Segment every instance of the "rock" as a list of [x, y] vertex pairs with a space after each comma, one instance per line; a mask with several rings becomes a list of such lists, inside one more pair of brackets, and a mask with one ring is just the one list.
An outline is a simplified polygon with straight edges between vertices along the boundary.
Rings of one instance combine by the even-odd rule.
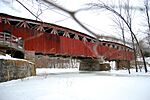
[[23, 78], [31, 76], [36, 75], [35, 65], [34, 64], [24, 60], [16, 60], [4, 59], [0, 59], [0, 67], [1, 65], [0, 70], [0, 82], [8, 81], [9, 80]]
[[79, 70], [84, 71], [107, 71], [111, 69], [110, 64], [106, 63], [100, 64], [98, 60], [96, 59], [81, 59], [80, 66], [79, 65]]

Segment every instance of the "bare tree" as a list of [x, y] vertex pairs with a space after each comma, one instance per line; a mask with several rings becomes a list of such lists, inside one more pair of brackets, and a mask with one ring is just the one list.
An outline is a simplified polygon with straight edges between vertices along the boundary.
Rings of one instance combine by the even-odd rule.
[[[131, 16], [129, 10], [127, 10], [126, 12], [128, 16], [127, 17], [126, 19], [124, 16], [123, 16], [112, 7], [108, 5], [104, 4], [106, 3], [101, 2], [99, 3], [93, 3], [92, 6], [97, 7], [95, 8], [107, 10], [111, 12], [120, 18], [124, 23], [129, 30], [131, 34], [131, 36], [137, 43], [139, 47], [143, 60], [144, 64], [145, 72], [147, 72], [146, 62], [145, 61], [142, 50], [139, 45], [139, 43], [137, 39], [135, 34], [134, 33], [132, 29], [132, 23], [131, 25], [132, 21]], [[100, 59], [100, 61], [103, 61], [104, 57], [103, 59], [103, 56], [99, 55], [97, 51], [97, 48], [100, 43], [99, 44], [99, 40], [100, 36], [97, 34], [96, 34], [93, 32], [79, 21], [75, 15], [80, 11], [87, 10], [87, 8], [85, 9], [80, 9], [76, 11], [70, 11], [53, 3], [54, 2], [50, 2], [49, 0], [41, 0], [43, 1], [49, 5], [52, 6], [56, 7], [56, 8], [61, 10], [69, 14], [72, 18], [73, 19], [82, 27], [87, 30], [87, 31], [93, 35], [97, 38], [97, 40], [96, 44], [93, 48], [94, 53], [98, 56], [96, 57]], [[42, 12], [40, 10], [40, 13], [36, 14], [38, 15], [33, 14], [37, 19], [38, 17]], [[27, 10], [30, 12], [30, 11], [28, 8]], [[129, 9], [129, 6], [127, 6], [128, 8]], [[17, 1], [19, 0], [15, 0]]]
[[[124, 20], [121, 20], [119, 16], [115, 16], [114, 14], [113, 18], [113, 22], [116, 24], [117, 28], [119, 28], [121, 32], [123, 42], [124, 46], [126, 45], [125, 34], [125, 25], [123, 21]], [[124, 6], [127, 6], [127, 3], [125, 2], [123, 2], [119, 0], [118, 3], [118, 8], [117, 6], [118, 11], [120, 14], [120, 15], [124, 16], [128, 16], [128, 14], [126, 14], [127, 10], [126, 12], [127, 9], [123, 9]], [[127, 57], [127, 56], [125, 53], [124, 58], [125, 61]], [[128, 70], [130, 74], [130, 69], [128, 66]], [[113, 7], [117, 7], [115, 6], [113, 5]]]
[[129, 9], [132, 9], [129, 5], [128, 3], [130, 2], [127, 0], [128, 1], [123, 8], [126, 9], [126, 14], [127, 16], [126, 17], [122, 16], [122, 13], [121, 15], [119, 11], [118, 13], [118, 11], [114, 9], [114, 5], [113, 7], [110, 5], [108, 5], [103, 2], [99, 1], [99, 3], [93, 3], [89, 4], [94, 8], [92, 9], [101, 9], [109, 11], [119, 17], [125, 24], [129, 30], [131, 34], [133, 44], [134, 46], [134, 38], [138, 46], [143, 59], [145, 72], [147, 72], [147, 68], [145, 60], [142, 49], [140, 48], [138, 40], [135, 34], [132, 29], [132, 21], [131, 17], [132, 19], [131, 14], [132, 14]]
[[146, 18], [148, 29], [147, 33], [146, 31], [147, 37], [147, 41], [150, 47], [150, 21], [149, 8], [149, 0], [144, 0], [145, 12]]
[[[129, 25], [132, 31], [132, 19], [133, 21], [132, 15], [133, 13], [132, 6], [130, 6], [130, 0], [126, 0], [125, 7], [125, 16], [126, 14], [125, 18], [126, 16], [126, 20]], [[134, 52], [135, 62], [136, 72], [138, 72], [137, 62], [136, 59], [137, 59], [136, 52], [137, 52], [135, 47], [135, 43], [133, 34], [131, 34], [132, 42], [132, 44]]]
[[[121, 1], [119, 0], [117, 10], [118, 8], [118, 11], [120, 14], [121, 15], [125, 18], [126, 18], [126, 19], [129, 24], [131, 28], [132, 26], [132, 14], [133, 16], [132, 12], [133, 12], [131, 8], [132, 8], [130, 4], [130, 1], [129, 0], [123, 1]], [[114, 16], [114, 19], [113, 20], [118, 27], [121, 31], [123, 41], [124, 47], [126, 45], [125, 36], [125, 32], [126, 30], [125, 31], [125, 27], [126, 29], [125, 24], [122, 19], [121, 20], [119, 16]], [[132, 44], [134, 52], [135, 62], [135, 63], [136, 72], [138, 72], [137, 61], [136, 62], [137, 57], [136, 56], [136, 52], [135, 47], [134, 40], [133, 36], [131, 36], [132, 38]], [[127, 56], [128, 55], [124, 55], [125, 61], [127, 57]], [[128, 70], [130, 74], [130, 67], [128, 67]]]
[[[119, 28], [121, 32], [122, 38], [124, 45], [126, 45], [125, 34], [124, 35], [125, 30], [125, 26], [123, 21], [117, 16], [113, 16], [113, 19], [112, 19], [115, 24], [116, 24], [117, 28]], [[123, 8], [122, 10], [122, 4], [120, 0], [119, 1], [119, 5], [120, 5], [118, 9], [121, 15], [122, 15], [123, 11], [122, 13]]]
[[[104, 57], [98, 54], [97, 48], [100, 44], [99, 40], [100, 36], [97, 34], [96, 34], [80, 22], [76, 16], [77, 13], [84, 10], [87, 10], [87, 8], [83, 9], [79, 9], [75, 11], [70, 11], [64, 8], [59, 6], [54, 3], [49, 1], [50, 0], [43, 0], [44, 2], [51, 6], [53, 6], [60, 10], [61, 10], [66, 13], [68, 13], [71, 17], [73, 19], [83, 28], [85, 29], [90, 33], [96, 37], [97, 39], [96, 45], [94, 45], [93, 50], [93, 51], [96, 55], [99, 60], [99, 62], [103, 62], [104, 61]], [[132, 22], [130, 12], [127, 10], [126, 12], [128, 16], [127, 15], [127, 19], [126, 19], [118, 12], [113, 8], [110, 6], [109, 6], [102, 2], [98, 3], [93, 3], [92, 6], [97, 7], [97, 8], [107, 10], [118, 16], [125, 24], [131, 33], [131, 36], [137, 43], [139, 47], [139, 44], [135, 34], [134, 33], [131, 26], [133, 24], [131, 24]], [[142, 49], [140, 49], [141, 55], [142, 55], [144, 64], [145, 72], [147, 72], [147, 69], [145, 60], [143, 54]], [[128, 8], [129, 9], [129, 7], [129, 6], [128, 6], [125, 6], [126, 9], [128, 7]]]
[[96, 37], [96, 43], [92, 48], [93, 53], [95, 53], [95, 54], [98, 59], [99, 63], [103, 63], [104, 59], [104, 56], [100, 55], [99, 54], [97, 50], [97, 48], [100, 44], [99, 39], [100, 37], [101, 36], [92, 31], [87, 27], [80, 21], [79, 20], [76, 16], [77, 13], [81, 11], [87, 10], [90, 8], [77, 9], [79, 10], [74, 11], [70, 11], [60, 6], [59, 6], [56, 4], [48, 0], [43, 0], [43, 1], [51, 6], [53, 6], [62, 11], [70, 15], [72, 19], [78, 23], [79, 25], [90, 33], [95, 37]]
[[[56, 8], [53, 6], [49, 6], [46, 4], [41, 0], [36, 0], [38, 8], [36, 12], [36, 18], [37, 16], [36, 21], [38, 17], [39, 19], [39, 16], [43, 14], [46, 10], [51, 10]], [[53, 2], [55, 2], [54, 0]]]

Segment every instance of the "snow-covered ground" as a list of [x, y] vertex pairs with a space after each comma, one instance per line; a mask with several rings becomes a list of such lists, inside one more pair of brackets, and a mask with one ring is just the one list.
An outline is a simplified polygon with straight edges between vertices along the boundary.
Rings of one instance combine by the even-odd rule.
[[[129, 75], [127, 70], [122, 70], [117, 71], [115, 70], [98, 72], [100, 71], [89, 72], [87, 71], [80, 71], [77, 69], [56, 69], [44, 68], [36, 69], [37, 73], [37, 76], [30, 77], [22, 79], [14, 80], [6, 82], [0, 83], [0, 100], [150, 100], [150, 67], [148, 67], [148, 73], [144, 73], [144, 71], [136, 73], [134, 68], [131, 70], [131, 74]], [[5, 58], [1, 56], [0, 60], [1, 59], [13, 59], [8, 57]]]
[[26, 61], [30, 63], [33, 63], [29, 61], [24, 59], [14, 58], [7, 54], [5, 55], [0, 55], [0, 59], [11, 60], [15, 60]]
[[42, 68], [44, 69], [37, 69], [37, 76], [29, 77], [21, 80], [21, 79], [0, 83], [0, 100], [150, 100], [150, 73], [145, 74], [143, 73], [137, 75], [133, 73], [129, 76], [127, 71], [121, 71], [99, 72], [89, 72], [79, 71], [76, 69], [48, 69]]

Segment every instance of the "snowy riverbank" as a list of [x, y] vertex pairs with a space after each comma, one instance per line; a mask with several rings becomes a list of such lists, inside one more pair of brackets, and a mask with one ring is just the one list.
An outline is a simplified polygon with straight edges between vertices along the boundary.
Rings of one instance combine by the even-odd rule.
[[[141, 76], [130, 75], [130, 78], [127, 71], [126, 72], [122, 71], [100, 72], [80, 72], [76, 69], [37, 69], [37, 76], [31, 77], [26, 78], [22, 80], [18, 79], [19, 80], [14, 80], [2, 83], [0, 83], [0, 100], [149, 100], [150, 98], [150, 94], [149, 96], [150, 90], [150, 80], [149, 73], [145, 74], [144, 73], [138, 74]], [[120, 74], [124, 74], [125, 75], [120, 75]]]
[[131, 75], [130, 73], [129, 75], [127, 70], [121, 70], [101, 71], [103, 72], [95, 71], [80, 71], [76, 68], [77, 69], [62, 69], [38, 68], [36, 69], [37, 73], [37, 76], [28, 77], [23, 79], [19, 79], [6, 82], [0, 83], [0, 100], [150, 100], [150, 94], [149, 96], [150, 90], [150, 67], [148, 67], [148, 73], [145, 73], [143, 69], [142, 72], [135, 73], [135, 69], [131, 69]]

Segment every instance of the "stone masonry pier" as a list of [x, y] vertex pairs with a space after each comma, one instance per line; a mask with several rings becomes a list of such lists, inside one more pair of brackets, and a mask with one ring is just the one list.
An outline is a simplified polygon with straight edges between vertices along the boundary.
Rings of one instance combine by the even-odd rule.
[[32, 63], [25, 60], [18, 60], [4, 59], [0, 59], [0, 82], [8, 81], [9, 80], [23, 78], [31, 76], [36, 75], [35, 65]]
[[110, 70], [110, 68], [111, 68], [109, 64], [105, 63], [104, 64], [100, 64], [98, 60], [96, 59], [82, 59], [80, 60], [81, 62], [80, 63], [79, 70], [84, 71], [103, 71]]

